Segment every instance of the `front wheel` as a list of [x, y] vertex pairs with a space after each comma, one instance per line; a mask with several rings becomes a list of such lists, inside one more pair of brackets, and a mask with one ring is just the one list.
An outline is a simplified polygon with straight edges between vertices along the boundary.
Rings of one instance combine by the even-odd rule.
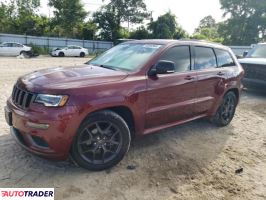
[[64, 57], [66, 55], [62, 52], [59, 52], [58, 56], [59, 54], [59, 57]]
[[232, 120], [234, 116], [236, 108], [237, 103], [237, 99], [235, 93], [233, 92], [228, 92], [224, 97], [222, 103], [218, 109], [216, 115], [212, 118], [212, 122], [218, 126], [223, 127], [223, 126], [227, 126]]
[[112, 167], [120, 162], [129, 149], [131, 139], [130, 132], [128, 126], [122, 117], [115, 113], [106, 109], [105, 111], [96, 112], [90, 116], [84, 121], [80, 127], [76, 136], [73, 143], [71, 153], [72, 157], [77, 164], [82, 167], [91, 170], [97, 171], [106, 169]]
[[21, 51], [20, 54], [22, 56], [25, 58], [28, 58], [29, 56], [27, 52], [25, 51]]

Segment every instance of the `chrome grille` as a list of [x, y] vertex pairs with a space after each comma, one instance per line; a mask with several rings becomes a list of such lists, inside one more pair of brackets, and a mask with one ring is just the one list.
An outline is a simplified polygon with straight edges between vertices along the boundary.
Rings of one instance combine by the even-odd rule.
[[34, 99], [35, 95], [33, 93], [23, 90], [16, 86], [14, 86], [12, 94], [12, 100], [15, 105], [23, 109], [25, 109], [29, 108], [30, 105]]

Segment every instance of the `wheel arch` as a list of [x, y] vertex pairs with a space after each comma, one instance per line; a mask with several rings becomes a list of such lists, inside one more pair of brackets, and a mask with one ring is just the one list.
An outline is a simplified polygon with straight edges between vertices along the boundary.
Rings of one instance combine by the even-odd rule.
[[130, 130], [131, 136], [133, 139], [135, 136], [135, 123], [134, 116], [132, 111], [129, 107], [122, 105], [120, 106], [106, 107], [95, 110], [87, 114], [83, 120], [82, 120], [81, 124], [91, 115], [97, 112], [103, 111], [105, 110], [109, 110], [117, 114], [124, 119], [128, 126]]
[[230, 92], [232, 92], [236, 95], [237, 101], [237, 105], [239, 103], [240, 95], [239, 89], [237, 88], [230, 88], [225, 94], [225, 95]]

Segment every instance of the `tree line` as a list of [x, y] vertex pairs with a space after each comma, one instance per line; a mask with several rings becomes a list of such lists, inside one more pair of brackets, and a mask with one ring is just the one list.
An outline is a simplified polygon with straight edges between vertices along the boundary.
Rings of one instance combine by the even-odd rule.
[[[93, 13], [86, 12], [83, 3], [79, 0], [49, 0], [48, 6], [53, 10], [53, 14], [46, 16], [39, 14], [40, 4], [40, 0], [12, 0], [0, 3], [0, 33], [24, 34], [38, 36], [43, 36], [64, 37], [91, 40], [102, 40], [115, 41], [120, 38], [139, 39], [179, 39], [183, 38], [200, 39], [223, 43], [229, 45], [248, 45], [266, 40], [266, 4], [265, 0], [220, 0], [221, 8], [224, 12], [225, 21], [221, 22], [216, 22], [212, 16], [207, 16], [201, 20], [199, 25], [193, 34], [189, 35], [179, 24], [175, 15], [169, 11], [159, 17], [155, 21], [152, 17], [152, 13], [148, 10], [144, 0], [111, 0], [107, 2], [103, 0], [105, 4]], [[133, 29], [131, 27], [138, 27]]]

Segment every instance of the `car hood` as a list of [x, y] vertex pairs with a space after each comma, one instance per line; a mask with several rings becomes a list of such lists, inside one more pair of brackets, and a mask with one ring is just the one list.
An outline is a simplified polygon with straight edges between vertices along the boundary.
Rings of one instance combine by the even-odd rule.
[[62, 67], [40, 70], [26, 75], [20, 78], [18, 82], [24, 86], [27, 90], [35, 92], [43, 91], [52, 89], [56, 89], [61, 90], [78, 88], [102, 84], [119, 81], [127, 77], [128, 73], [121, 71], [116, 71], [109, 69], [104, 68], [90, 65], [83, 65], [79, 66], [62, 68]]
[[242, 58], [244, 59], [239, 59], [239, 62], [242, 64], [255, 64], [262, 65], [266, 65], [266, 58]]

